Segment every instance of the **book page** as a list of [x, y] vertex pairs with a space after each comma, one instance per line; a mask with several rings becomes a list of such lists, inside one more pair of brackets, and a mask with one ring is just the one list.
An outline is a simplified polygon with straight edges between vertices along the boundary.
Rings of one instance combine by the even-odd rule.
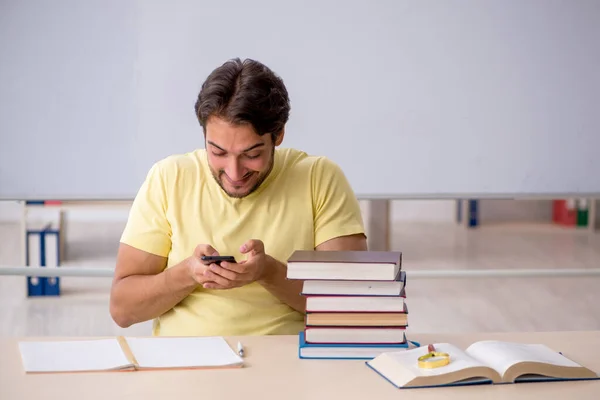
[[413, 376], [431, 376], [447, 374], [468, 368], [477, 367], [485, 367], [485, 365], [473, 358], [457, 347], [451, 344], [443, 343], [434, 345], [437, 352], [444, 352], [450, 354], [450, 362], [448, 365], [436, 368], [427, 369], [418, 367], [418, 357], [428, 353], [427, 345], [415, 349], [399, 352], [395, 352], [387, 353], [394, 361], [410, 372]]
[[473, 357], [482, 362], [488, 365], [504, 376], [505, 372], [514, 364], [522, 362], [536, 362], [568, 367], [579, 367], [580, 365], [565, 357], [544, 345], [538, 344], [526, 344], [496, 341], [482, 341], [473, 344], [467, 348], [466, 352]]
[[98, 371], [116, 369], [131, 366], [116, 339], [103, 339], [99, 340], [65, 341], [26, 341], [18, 342], [25, 372], [64, 372], [87, 371]]
[[235, 366], [240, 365], [244, 362], [222, 337], [174, 337], [130, 338], [126, 339], [137, 361], [140, 368], [193, 368], [212, 367]]

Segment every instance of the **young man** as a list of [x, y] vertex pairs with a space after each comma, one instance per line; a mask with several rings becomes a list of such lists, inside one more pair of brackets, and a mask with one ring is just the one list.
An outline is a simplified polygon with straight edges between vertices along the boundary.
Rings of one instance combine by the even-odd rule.
[[[295, 250], [367, 250], [366, 239], [358, 201], [342, 171], [327, 158], [311, 156], [295, 149], [280, 149], [290, 109], [287, 90], [282, 80], [264, 65], [256, 61], [235, 59], [227, 62], [212, 72], [204, 83], [195, 106], [195, 111], [204, 132], [205, 148], [187, 154], [170, 156], [153, 165], [135, 199], [120, 243], [110, 301], [110, 312], [117, 324], [124, 327], [154, 318], [153, 335], [229, 335], [296, 334], [304, 327], [305, 302], [301, 294], [302, 282], [286, 279], [286, 261]], [[200, 260], [205, 255], [233, 256], [236, 261], [207, 264]]]

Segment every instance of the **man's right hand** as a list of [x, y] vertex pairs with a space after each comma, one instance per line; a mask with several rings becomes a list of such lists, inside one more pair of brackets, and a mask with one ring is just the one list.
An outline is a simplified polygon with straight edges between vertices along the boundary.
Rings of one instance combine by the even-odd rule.
[[179, 303], [189, 295], [200, 285], [210, 282], [212, 278], [205, 276], [205, 271], [211, 267], [200, 260], [202, 256], [218, 255], [217, 251], [210, 245], [198, 245], [192, 255], [182, 260], [174, 266], [167, 268], [168, 258], [150, 253], [125, 244], [120, 243], [111, 291], [110, 304], [110, 312], [113, 319], [119, 326], [125, 328], [137, 323], [159, 317]]
[[200, 285], [211, 281], [205, 277], [204, 273], [210, 266], [209, 264], [205, 264], [201, 259], [201, 257], [206, 256], [218, 256], [219, 254], [211, 245], [205, 244], [199, 244], [195, 249], [193, 255], [189, 257], [187, 261], [189, 270], [191, 277]]

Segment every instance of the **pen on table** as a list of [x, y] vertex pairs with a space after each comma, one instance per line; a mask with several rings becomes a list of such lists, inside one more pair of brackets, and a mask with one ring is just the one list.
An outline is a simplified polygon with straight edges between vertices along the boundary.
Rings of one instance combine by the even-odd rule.
[[241, 357], [243, 357], [244, 353], [244, 350], [242, 345], [241, 342], [239, 342], [237, 343], [237, 347], [238, 355]]

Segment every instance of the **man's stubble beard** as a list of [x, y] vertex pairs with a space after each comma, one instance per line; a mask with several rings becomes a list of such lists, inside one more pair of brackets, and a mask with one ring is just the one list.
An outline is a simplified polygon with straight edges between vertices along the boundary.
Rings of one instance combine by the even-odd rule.
[[271, 158], [269, 166], [267, 170], [260, 176], [255, 184], [251, 188], [248, 192], [243, 194], [233, 193], [228, 192], [225, 188], [222, 182], [221, 175], [225, 172], [221, 169], [218, 173], [209, 165], [210, 170], [214, 180], [229, 197], [234, 198], [242, 198], [247, 196], [251, 194], [258, 189], [272, 171], [274, 164], [274, 159], [275, 147], [273, 147], [271, 153]]

